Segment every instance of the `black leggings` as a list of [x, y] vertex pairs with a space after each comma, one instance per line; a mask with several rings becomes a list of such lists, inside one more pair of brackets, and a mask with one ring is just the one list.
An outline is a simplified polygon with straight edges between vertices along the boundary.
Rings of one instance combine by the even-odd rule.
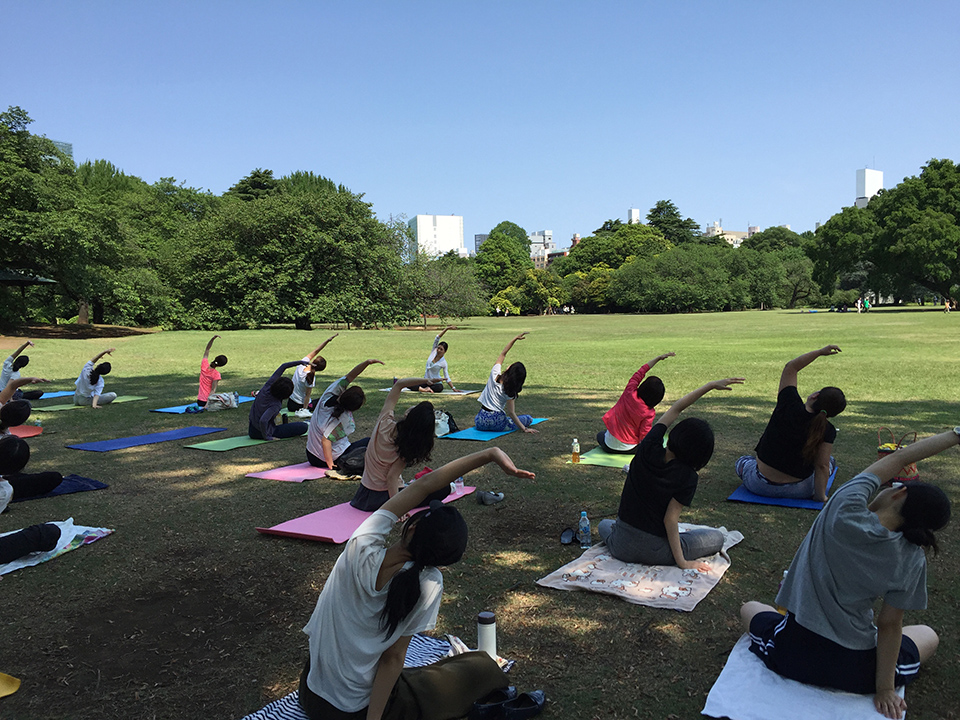
[[63, 477], [59, 472], [48, 471], [34, 474], [20, 473], [4, 476], [13, 489], [13, 500], [17, 500], [44, 495], [48, 493], [61, 484]]
[[0, 538], [0, 564], [6, 564], [32, 552], [46, 551], [53, 550], [60, 538], [60, 528], [53, 524], [38, 524]]

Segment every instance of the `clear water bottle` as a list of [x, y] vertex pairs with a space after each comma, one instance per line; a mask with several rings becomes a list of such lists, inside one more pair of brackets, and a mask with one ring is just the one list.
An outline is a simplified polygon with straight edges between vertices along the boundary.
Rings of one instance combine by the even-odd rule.
[[572, 463], [580, 463], [580, 447], [578, 439], [574, 438], [572, 442], [571, 451]]
[[578, 528], [579, 532], [580, 545], [581, 549], [587, 549], [591, 547], [591, 530], [590, 523], [586, 511], [582, 511], [580, 516]]
[[457, 478], [454, 482], [454, 493], [457, 495], [462, 495], [464, 491], [464, 480], [462, 476]]
[[34, 421], [34, 425], [39, 428], [42, 427], [42, 422], [40, 417], [36, 417]]

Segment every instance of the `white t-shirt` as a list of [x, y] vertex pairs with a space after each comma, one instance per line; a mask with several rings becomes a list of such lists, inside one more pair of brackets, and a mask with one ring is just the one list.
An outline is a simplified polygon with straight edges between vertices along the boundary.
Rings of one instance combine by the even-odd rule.
[[436, 381], [444, 379], [449, 383], [450, 381], [447, 363], [445, 356], [435, 361], [436, 352], [440, 341], [440, 337], [438, 334], [435, 338], [432, 351], [427, 360], [426, 364], [424, 377], [429, 380]]
[[432, 567], [424, 568], [420, 573], [421, 595], [417, 605], [390, 636], [386, 637], [380, 622], [390, 583], [376, 591], [376, 582], [386, 549], [386, 539], [397, 520], [396, 516], [381, 508], [371, 515], [352, 536], [327, 579], [312, 615], [303, 630], [309, 637], [310, 671], [306, 680], [310, 689], [344, 712], [358, 712], [369, 704], [373, 683], [381, 655], [401, 637], [435, 628], [444, 583], [440, 571]]
[[11, 355], [4, 360], [0, 374], [0, 390], [4, 389], [10, 380], [20, 379], [21, 375], [19, 371], [13, 369], [14, 357]]
[[334, 462], [350, 445], [349, 435], [355, 431], [355, 422], [351, 411], [345, 411], [337, 418], [332, 416], [334, 408], [326, 406], [327, 401], [342, 394], [349, 384], [345, 376], [331, 383], [320, 398], [310, 419], [307, 440], [307, 450], [316, 457], [326, 461], [323, 451], [322, 438], [327, 437], [332, 442], [332, 458]]
[[315, 384], [315, 374], [314, 380], [308, 382], [307, 377], [312, 368], [310, 365], [311, 360], [309, 356], [304, 356], [301, 361], [308, 363], [307, 365], [298, 365], [295, 369], [293, 375], [293, 381], [294, 387], [290, 398], [293, 402], [303, 405], [306, 391], [308, 387], [313, 388]]
[[101, 395], [103, 391], [105, 382], [103, 376], [100, 377], [95, 385], [91, 385], [89, 378], [91, 372], [95, 366], [92, 360], [85, 364], [79, 376], [75, 382], [76, 392], [83, 397], [92, 397]]
[[501, 374], [501, 364], [498, 363], [493, 366], [485, 387], [478, 400], [481, 405], [490, 410], [503, 412], [507, 401], [511, 399], [504, 391], [501, 383], [496, 382], [497, 377]]
[[12, 498], [13, 492], [12, 486], [6, 480], [0, 479], [0, 512], [4, 511]]

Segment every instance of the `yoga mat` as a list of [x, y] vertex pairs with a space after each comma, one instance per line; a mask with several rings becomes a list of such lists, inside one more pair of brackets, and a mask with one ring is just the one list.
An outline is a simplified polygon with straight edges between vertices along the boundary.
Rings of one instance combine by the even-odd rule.
[[[823, 508], [824, 503], [809, 499], [800, 499], [778, 498], [756, 495], [740, 485], [726, 500], [731, 501], [797, 508], [819, 510]], [[829, 493], [837, 473], [837, 467], [834, 467], [827, 484], [827, 492]]]
[[[810, 686], [783, 677], [768, 669], [760, 659], [749, 650], [749, 636], [744, 634], [735, 645], [722, 671], [708, 694], [702, 714], [717, 718], [729, 718], [733, 720], [808, 720], [812, 718], [841, 718], [845, 720], [882, 720], [883, 716], [877, 713], [873, 701], [873, 695], [860, 695]], [[903, 687], [897, 693], [903, 698]]]
[[[64, 397], [70, 397], [74, 396], [75, 392], [73, 391], [54, 391], [48, 392], [44, 391], [42, 397], [37, 400], [54, 399]], [[31, 401], [32, 403], [36, 401]]]
[[[488, 441], [516, 432], [516, 430], [510, 430], [497, 432], [479, 431], [474, 426], [460, 431], [442, 436], [443, 439], [473, 440], [478, 441]], [[530, 425], [536, 425], [547, 420], [549, 418], [534, 418]]]
[[6, 564], [0, 565], [0, 576], [18, 569], [34, 566], [55, 558], [63, 554], [107, 536], [113, 533], [113, 529], [74, 525], [73, 518], [69, 518], [65, 521], [52, 523], [61, 528], [61, 537], [53, 551], [32, 553]]
[[[719, 527], [724, 536], [724, 546], [720, 552], [698, 561], [711, 569], [703, 573], [699, 569], [683, 570], [676, 566], [646, 565], [638, 563], [626, 563], [612, 557], [603, 542], [583, 552], [582, 556], [537, 581], [537, 585], [562, 590], [582, 590], [614, 595], [630, 603], [689, 612], [717, 585], [731, 563], [727, 551], [744, 538], [738, 531], [728, 531], [723, 527]], [[680, 523], [681, 532], [703, 526]]]
[[[203, 442], [184, 446], [188, 448], [219, 452], [227, 451], [239, 448], [249, 447], [266, 443], [272, 441], [253, 439], [245, 435]], [[287, 440], [291, 438], [277, 438], [277, 441]], [[302, 435], [294, 437], [304, 437]]]
[[9, 433], [23, 439], [34, 437], [43, 433], [43, 427], [32, 425], [21, 425], [9, 428]]
[[[631, 454], [619, 454], [609, 453], [605, 451], [600, 447], [596, 447], [585, 453], [581, 454], [579, 464], [588, 465], [592, 465], [622, 469], [624, 465], [629, 465], [635, 455]], [[568, 460], [566, 464], [572, 464], [572, 461]]]
[[[438, 395], [461, 396], [476, 394], [480, 392], [480, 390], [461, 390], [453, 391], [445, 388], [439, 393], [420, 393], [426, 395], [431, 395], [429, 394]], [[404, 388], [401, 392], [419, 392], [419, 391], [408, 388]], [[388, 392], [392, 389], [388, 387], [379, 389], [382, 392]]]
[[[64, 404], [41, 406], [34, 406], [33, 411], [52, 412], [70, 410], [82, 407], [92, 407], [86, 405]], [[137, 401], [147, 399], [147, 396], [134, 396], [119, 396], [109, 404], [123, 403]]]
[[184, 428], [180, 428], [157, 433], [71, 445], [67, 448], [97, 452], [105, 452], [139, 446], [159, 443], [225, 431], [227, 428], [218, 428], [192, 426]]
[[246, 477], [292, 482], [302, 482], [306, 480], [316, 479], [325, 476], [327, 471], [325, 468], [316, 467], [307, 462], [286, 466], [260, 472], [248, 473]]
[[47, 498], [63, 495], [108, 488], [108, 485], [99, 481], [71, 474], [64, 477], [60, 485], [59, 485], [47, 494], [15, 499], [11, 501], [13, 503], [31, 500]]
[[[182, 405], [150, 410], [153, 412], [175, 414], [185, 414], [188, 407], [196, 406], [195, 402]], [[241, 396], [237, 399], [240, 404], [253, 401], [255, 397], [249, 396]]]
[[[360, 525], [373, 513], [356, 509], [347, 502], [290, 520], [269, 528], [256, 527], [259, 533], [339, 544], [347, 541]], [[476, 491], [475, 486], [465, 486], [462, 493], [449, 496], [442, 501], [447, 504]], [[415, 513], [427, 508], [420, 508], [411, 512]]]

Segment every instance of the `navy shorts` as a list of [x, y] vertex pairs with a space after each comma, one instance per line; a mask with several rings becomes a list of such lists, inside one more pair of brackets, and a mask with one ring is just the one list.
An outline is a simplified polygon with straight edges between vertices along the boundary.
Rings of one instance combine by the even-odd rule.
[[[790, 612], [785, 617], [776, 612], [761, 612], [754, 616], [750, 626], [750, 650], [760, 658], [768, 668], [783, 676], [803, 683], [861, 694], [874, 694], [876, 690], [876, 648], [861, 650], [849, 649], [801, 626]], [[920, 665], [919, 651], [913, 640], [903, 635], [896, 667], [895, 686], [910, 684], [916, 678]]]

